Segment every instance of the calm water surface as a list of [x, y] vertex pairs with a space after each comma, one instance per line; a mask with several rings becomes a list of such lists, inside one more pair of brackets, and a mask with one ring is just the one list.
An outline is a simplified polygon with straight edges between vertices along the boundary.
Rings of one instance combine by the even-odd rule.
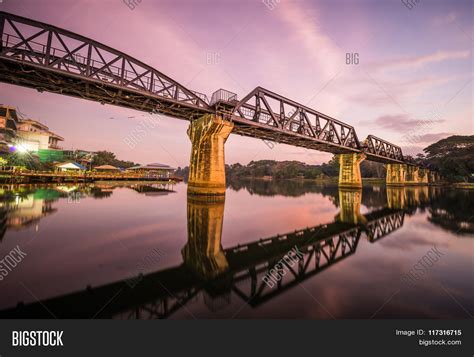
[[[383, 186], [365, 186], [362, 191], [342, 191], [335, 187], [303, 182], [236, 181], [229, 185], [225, 201], [206, 201], [187, 198], [185, 184], [181, 183], [166, 190], [159, 186], [143, 184], [101, 183], [79, 186], [3, 186], [1, 191], [0, 230], [0, 258], [18, 246], [28, 255], [0, 282], [0, 317], [29, 317], [176, 318], [307, 318], [311, 319], [352, 318], [470, 318], [474, 313], [474, 191], [434, 187], [413, 187], [388, 189]], [[304, 257], [290, 268], [283, 266], [281, 282], [270, 287], [263, 282], [264, 275], [294, 246]]]

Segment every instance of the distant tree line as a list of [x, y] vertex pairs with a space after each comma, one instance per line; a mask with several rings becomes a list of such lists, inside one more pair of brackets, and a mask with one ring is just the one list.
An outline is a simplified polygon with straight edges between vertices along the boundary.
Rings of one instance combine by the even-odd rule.
[[[449, 181], [457, 182], [474, 181], [474, 136], [451, 136], [429, 146], [424, 149], [425, 154], [419, 154], [413, 159], [419, 164], [434, 170], [438, 170], [443, 177]], [[226, 175], [230, 178], [252, 178], [271, 177], [275, 179], [292, 179], [296, 178], [313, 179], [339, 177], [339, 164], [335, 155], [329, 162], [318, 165], [309, 165], [299, 161], [286, 161], [264, 160], [252, 161], [247, 165], [238, 164], [226, 165]], [[363, 178], [385, 178], [386, 170], [383, 164], [366, 160], [361, 163], [361, 173]], [[190, 169], [186, 166], [177, 170], [175, 174], [187, 179]]]
[[[320, 165], [311, 165], [298, 161], [285, 161], [265, 160], [251, 161], [248, 165], [243, 165], [239, 163], [226, 165], [226, 176], [229, 178], [254, 178], [271, 177], [274, 179], [313, 179], [336, 178], [339, 174], [339, 164], [335, 156], [328, 163], [324, 163]], [[364, 161], [361, 165], [361, 172], [363, 177], [372, 178], [384, 178], [385, 172], [383, 165], [375, 162]], [[178, 167], [175, 174], [186, 179], [189, 173], [189, 166], [184, 168]]]

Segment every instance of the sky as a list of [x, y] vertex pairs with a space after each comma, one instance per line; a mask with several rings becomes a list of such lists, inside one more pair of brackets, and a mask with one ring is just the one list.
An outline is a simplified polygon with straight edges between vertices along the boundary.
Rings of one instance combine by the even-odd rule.
[[[404, 154], [416, 154], [431, 143], [454, 134], [473, 135], [472, 77], [473, 14], [471, 1], [362, 0], [304, 1], [274, 0], [173, 0], [166, 1], [134, 0], [1, 0], [0, 10], [48, 23], [93, 39], [123, 52], [144, 62], [189, 88], [209, 95], [221, 87], [236, 93], [242, 98], [257, 86], [261, 86], [354, 126], [360, 141], [372, 134], [401, 146]], [[148, 118], [149, 114], [131, 110], [0, 83], [0, 103], [17, 107], [24, 116], [42, 121], [66, 140], [61, 144], [64, 148], [113, 151], [121, 159], [142, 163], [161, 162], [177, 167], [188, 165], [191, 145], [186, 133], [189, 122], [165, 116], [153, 117], [156, 123], [132, 149], [124, 139]], [[247, 163], [253, 160], [297, 160], [317, 165], [330, 159], [331, 154], [284, 145], [269, 145], [258, 139], [231, 135], [225, 146], [226, 163]], [[347, 64], [347, 55], [356, 54], [357, 61]]]

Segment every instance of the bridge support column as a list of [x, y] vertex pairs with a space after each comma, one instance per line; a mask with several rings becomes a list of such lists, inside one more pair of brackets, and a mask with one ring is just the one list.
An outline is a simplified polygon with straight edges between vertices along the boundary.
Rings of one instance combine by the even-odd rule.
[[430, 184], [438, 184], [439, 182], [439, 174], [435, 171], [429, 171], [428, 178], [429, 185]]
[[386, 164], [386, 184], [389, 185], [397, 185], [402, 186], [405, 184], [406, 178], [407, 165], [403, 164], [394, 164], [388, 163], [390, 164]]
[[405, 180], [405, 184], [410, 185], [415, 185], [419, 183], [419, 169], [417, 166], [407, 165], [406, 168]]
[[339, 171], [339, 187], [344, 188], [362, 188], [362, 181], [360, 169], [360, 164], [366, 157], [366, 155], [361, 153], [351, 153], [349, 154], [339, 154], [339, 162], [340, 166]]
[[208, 114], [190, 123], [187, 133], [192, 143], [188, 184], [188, 193], [194, 195], [225, 195], [226, 184], [225, 181], [225, 170], [224, 145], [233, 128], [233, 124], [216, 115]]
[[428, 176], [429, 172], [428, 169], [426, 169], [420, 168], [418, 172], [419, 177], [418, 180], [420, 184], [426, 185], [429, 183], [429, 179]]

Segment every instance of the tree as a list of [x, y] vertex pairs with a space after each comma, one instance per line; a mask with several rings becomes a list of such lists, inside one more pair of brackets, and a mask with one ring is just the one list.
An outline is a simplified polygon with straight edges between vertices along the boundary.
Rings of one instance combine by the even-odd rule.
[[31, 170], [45, 170], [49, 169], [49, 166], [43, 163], [41, 163], [37, 155], [34, 155], [28, 152], [20, 152], [16, 151], [10, 153], [6, 155], [6, 160], [9, 166], [13, 166], [19, 168], [25, 168]]
[[323, 163], [321, 166], [322, 171], [324, 175], [331, 177], [337, 177], [339, 174], [339, 165], [338, 156], [334, 155], [332, 159], [327, 163]]
[[137, 165], [133, 162], [129, 161], [125, 161], [117, 159], [115, 154], [111, 152], [107, 151], [97, 151], [92, 160], [92, 166], [110, 165], [122, 168], [127, 168]]
[[424, 151], [426, 154], [426, 163], [432, 168], [438, 169], [443, 177], [451, 181], [464, 181], [472, 179], [474, 171], [474, 135], [468, 136], [463, 136], [455, 135], [441, 140], [425, 148]]
[[384, 178], [385, 176], [385, 171], [386, 171], [383, 165], [383, 164], [376, 162], [365, 160], [361, 163], [360, 168], [361, 172], [361, 176], [365, 178]]

